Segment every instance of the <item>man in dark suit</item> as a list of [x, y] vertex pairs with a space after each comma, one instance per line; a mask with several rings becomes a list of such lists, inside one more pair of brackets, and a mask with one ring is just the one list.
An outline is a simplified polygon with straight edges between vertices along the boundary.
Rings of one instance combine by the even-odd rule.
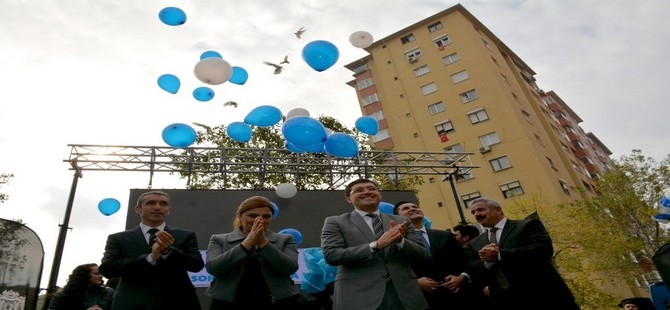
[[468, 281], [467, 275], [464, 271], [467, 263], [464, 250], [458, 243], [453, 233], [442, 230], [425, 228], [423, 221], [425, 215], [417, 204], [407, 201], [400, 201], [394, 206], [393, 213], [409, 217], [419, 238], [423, 238], [430, 254], [428, 261], [412, 264], [413, 268], [419, 278], [417, 280], [431, 309], [463, 309], [466, 305], [460, 290]]
[[137, 227], [121, 232], [109, 235], [99, 270], [107, 278], [121, 277], [113, 298], [112, 310], [139, 310], [180, 309], [197, 310], [201, 309], [194, 287], [189, 278], [187, 271], [198, 272], [205, 266], [199, 250], [195, 232], [166, 226], [165, 219], [171, 210], [170, 199], [167, 193], [159, 191], [148, 191], [138, 198], [134, 211], [140, 216], [141, 222]]
[[358, 179], [348, 184], [345, 189], [345, 200], [354, 206], [355, 210], [338, 216], [330, 216], [325, 219], [321, 236], [321, 243], [326, 263], [338, 267], [334, 285], [333, 310], [373, 310], [377, 309], [398, 310], [427, 309], [428, 305], [416, 280], [416, 275], [411, 267], [411, 261], [425, 261], [428, 255], [416, 235], [414, 228], [406, 217], [382, 213], [378, 210], [381, 197], [377, 184], [367, 179]]
[[541, 222], [536, 219], [513, 220], [506, 218], [499, 203], [489, 198], [478, 198], [470, 202], [469, 208], [477, 221], [488, 230], [469, 242], [470, 260], [468, 272], [492, 305], [499, 309], [515, 309], [576, 310], [580, 309], [573, 295], [554, 265], [552, 241], [549, 234]]

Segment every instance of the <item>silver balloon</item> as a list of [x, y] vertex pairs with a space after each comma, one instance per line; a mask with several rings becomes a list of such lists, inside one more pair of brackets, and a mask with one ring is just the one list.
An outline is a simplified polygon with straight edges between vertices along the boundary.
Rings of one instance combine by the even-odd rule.
[[197, 78], [202, 82], [211, 85], [219, 85], [227, 81], [231, 77], [232, 73], [232, 66], [228, 62], [223, 59], [215, 57], [209, 57], [201, 60], [197, 63], [194, 69], [194, 73]]
[[287, 119], [298, 116], [310, 116], [310, 115], [309, 111], [303, 108], [294, 108], [287, 113], [286, 118]]
[[360, 48], [366, 48], [370, 46], [373, 42], [373, 38], [371, 34], [365, 31], [357, 31], [353, 33], [352, 33], [349, 38], [350, 43], [355, 47]]

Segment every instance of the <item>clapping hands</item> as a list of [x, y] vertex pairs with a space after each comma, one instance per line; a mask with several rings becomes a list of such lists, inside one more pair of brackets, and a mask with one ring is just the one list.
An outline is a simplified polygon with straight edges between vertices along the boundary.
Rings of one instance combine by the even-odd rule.
[[262, 217], [255, 217], [251, 230], [247, 235], [245, 239], [242, 244], [246, 249], [250, 250], [257, 246], [261, 248], [265, 247], [269, 242], [266, 236], [266, 229], [265, 224]]

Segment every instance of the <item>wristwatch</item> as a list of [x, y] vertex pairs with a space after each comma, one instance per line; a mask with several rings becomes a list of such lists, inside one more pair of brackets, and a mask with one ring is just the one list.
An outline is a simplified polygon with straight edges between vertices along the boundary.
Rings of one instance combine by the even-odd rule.
[[378, 251], [377, 244], [376, 240], [375, 242], [374, 240], [373, 242], [369, 243], [369, 247], [372, 253], [374, 253]]

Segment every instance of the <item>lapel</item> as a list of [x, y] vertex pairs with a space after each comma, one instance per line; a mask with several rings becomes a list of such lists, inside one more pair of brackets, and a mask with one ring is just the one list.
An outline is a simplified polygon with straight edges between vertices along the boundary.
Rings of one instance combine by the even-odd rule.
[[129, 237], [134, 247], [138, 249], [143, 249], [143, 252], [150, 252], [150, 248], [141, 229], [139, 225], [129, 230]]
[[518, 224], [518, 222], [513, 220], [508, 219], [503, 228], [500, 239], [498, 243], [500, 247], [503, 247], [506, 240], [509, 235], [517, 228]]
[[[350, 221], [354, 226], [358, 228], [366, 239], [370, 242], [375, 241], [376, 239], [373, 232], [372, 231], [361, 215], [356, 212], [357, 211], [352, 211], [350, 214]], [[385, 221], [383, 217], [379, 217], [382, 221], [382, 225], [384, 228], [384, 221]]]

